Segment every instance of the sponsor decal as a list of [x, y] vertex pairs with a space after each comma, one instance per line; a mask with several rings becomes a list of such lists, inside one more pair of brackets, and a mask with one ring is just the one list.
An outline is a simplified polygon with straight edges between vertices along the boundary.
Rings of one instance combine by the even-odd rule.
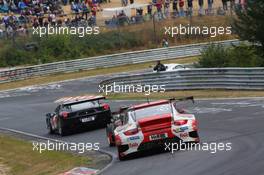
[[129, 140], [137, 140], [141, 138], [138, 136], [132, 136], [134, 137], [129, 137]]
[[175, 132], [183, 132], [189, 129], [188, 126], [184, 126], [186, 127], [182, 127], [174, 129]]
[[129, 143], [129, 145], [128, 143], [129, 147], [138, 147], [140, 145], [137, 143]]
[[180, 137], [183, 138], [185, 138], [189, 136], [189, 134], [187, 133], [180, 133]]

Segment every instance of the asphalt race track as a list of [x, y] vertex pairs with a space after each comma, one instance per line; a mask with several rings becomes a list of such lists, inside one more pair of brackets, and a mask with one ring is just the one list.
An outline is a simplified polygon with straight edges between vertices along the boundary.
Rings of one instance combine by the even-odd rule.
[[[232, 143], [232, 150], [228, 151], [218, 151], [214, 154], [209, 151], [178, 151], [173, 153], [167, 152], [152, 154], [138, 156], [129, 160], [120, 162], [117, 158], [111, 167], [106, 170], [103, 174], [110, 175], [163, 175], [167, 174], [202, 175], [260, 175], [264, 173], [264, 99], [231, 99], [229, 100], [197, 100], [194, 106], [190, 107], [190, 111], [196, 114], [199, 124], [199, 131], [201, 142], [211, 143], [214, 142]], [[104, 128], [96, 130], [67, 136], [62, 138], [56, 135], [48, 135], [45, 123], [45, 113], [50, 112], [55, 108], [53, 101], [58, 98], [63, 96], [78, 95], [87, 93], [98, 92], [98, 82], [107, 77], [102, 76], [54, 84], [21, 89], [5, 92], [0, 92], [0, 127], [4, 127], [47, 137], [60, 139], [71, 142], [81, 142], [100, 143], [100, 149], [110, 151], [116, 154], [116, 149], [108, 147]], [[112, 108], [116, 108], [120, 105], [138, 103], [138, 101], [109, 101]]]

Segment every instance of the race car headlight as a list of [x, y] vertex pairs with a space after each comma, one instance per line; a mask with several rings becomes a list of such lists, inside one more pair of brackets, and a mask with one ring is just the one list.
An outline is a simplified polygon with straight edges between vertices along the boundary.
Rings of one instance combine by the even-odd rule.
[[138, 128], [135, 128], [124, 132], [124, 134], [128, 136], [136, 134], [139, 132]]

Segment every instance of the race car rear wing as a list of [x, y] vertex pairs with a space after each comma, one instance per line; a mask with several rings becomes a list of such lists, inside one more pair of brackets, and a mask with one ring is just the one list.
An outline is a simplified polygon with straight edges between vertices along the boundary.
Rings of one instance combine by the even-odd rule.
[[55, 103], [60, 103], [65, 106], [67, 105], [71, 105], [83, 103], [91, 101], [98, 101], [103, 99], [107, 99], [103, 96], [79, 96], [75, 97], [66, 97], [56, 100]]
[[192, 96], [188, 96], [190, 97], [178, 98], [173, 98], [169, 99], [170, 102], [175, 101], [175, 102], [180, 101], [184, 101], [191, 100], [193, 104], [194, 102], [194, 97]]

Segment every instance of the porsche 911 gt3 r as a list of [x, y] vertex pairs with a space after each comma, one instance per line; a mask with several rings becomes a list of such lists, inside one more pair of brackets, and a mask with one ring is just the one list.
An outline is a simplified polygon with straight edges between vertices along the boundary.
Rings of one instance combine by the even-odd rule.
[[123, 119], [123, 124], [119, 126], [114, 130], [115, 140], [115, 145], [117, 146], [119, 159], [122, 160], [126, 158], [129, 154], [148, 149], [152, 148], [156, 146], [163, 146], [169, 142], [177, 142], [187, 143], [191, 142], [198, 143], [199, 139], [197, 128], [197, 122], [193, 114], [188, 114], [184, 111], [177, 108], [177, 101], [186, 100], [193, 100], [193, 97], [189, 97], [182, 99], [175, 99], [156, 101], [133, 106], [129, 107], [124, 114]]
[[49, 133], [54, 133], [56, 132], [63, 136], [70, 130], [77, 129], [101, 126], [106, 126], [110, 121], [111, 117], [111, 113], [109, 105], [100, 101], [106, 98], [102, 96], [78, 96], [76, 97], [66, 97], [56, 100], [55, 103], [59, 103], [54, 112], [46, 114], [46, 122]]

